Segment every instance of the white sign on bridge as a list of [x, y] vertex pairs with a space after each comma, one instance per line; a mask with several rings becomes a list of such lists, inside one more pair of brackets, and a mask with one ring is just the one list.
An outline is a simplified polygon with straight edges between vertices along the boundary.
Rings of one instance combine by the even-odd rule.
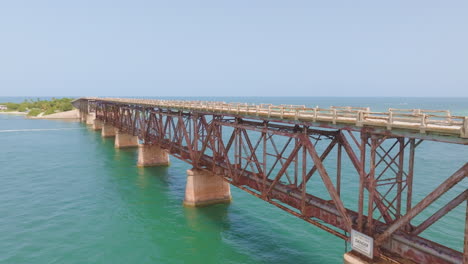
[[351, 245], [352, 249], [372, 259], [373, 257], [373, 238], [354, 230], [351, 230]]

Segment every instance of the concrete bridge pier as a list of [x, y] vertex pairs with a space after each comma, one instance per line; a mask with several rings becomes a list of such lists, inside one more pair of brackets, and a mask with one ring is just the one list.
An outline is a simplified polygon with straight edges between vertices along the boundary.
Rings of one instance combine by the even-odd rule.
[[80, 111], [79, 110], [79, 114], [80, 122], [86, 122], [87, 121], [86, 116], [86, 114], [84, 112]]
[[194, 169], [187, 170], [187, 179], [184, 203], [184, 205], [189, 206], [202, 206], [219, 203], [226, 203], [231, 201], [231, 197], [230, 186], [228, 182], [224, 181], [222, 177], [216, 174], [211, 171], [203, 169]]
[[120, 148], [137, 147], [138, 145], [138, 137], [118, 131], [117, 129], [116, 131], [115, 144], [115, 148]]
[[93, 125], [94, 121], [96, 118], [95, 113], [90, 113], [86, 115], [85, 118], [84, 123], [85, 121], [87, 125]]
[[94, 130], [101, 130], [103, 126], [103, 122], [102, 121], [98, 119], [94, 119], [93, 121], [92, 128]]
[[116, 134], [115, 129], [116, 131], [115, 127], [110, 124], [105, 124], [105, 122], [102, 126], [102, 134], [101, 132], [102, 137], [114, 137]]
[[138, 147], [138, 161], [137, 166], [139, 167], [162, 166], [167, 166], [170, 164], [169, 159], [169, 155], [167, 151], [162, 148], [158, 145], [153, 145], [139, 144]]

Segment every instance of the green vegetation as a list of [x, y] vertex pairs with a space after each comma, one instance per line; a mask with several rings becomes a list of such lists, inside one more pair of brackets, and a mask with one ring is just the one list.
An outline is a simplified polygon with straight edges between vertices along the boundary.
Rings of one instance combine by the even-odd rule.
[[3, 105], [6, 105], [8, 109], [5, 111], [11, 111], [28, 112], [28, 116], [36, 116], [44, 111], [44, 115], [52, 114], [58, 112], [68, 111], [73, 109], [71, 102], [75, 99], [71, 98], [62, 98], [58, 99], [53, 97], [51, 100], [42, 100], [38, 99], [34, 100], [30, 99], [27, 99], [21, 103], [3, 103]]
[[28, 112], [28, 116], [35, 116], [39, 115], [42, 111], [41, 110], [36, 108], [37, 109], [32, 109]]

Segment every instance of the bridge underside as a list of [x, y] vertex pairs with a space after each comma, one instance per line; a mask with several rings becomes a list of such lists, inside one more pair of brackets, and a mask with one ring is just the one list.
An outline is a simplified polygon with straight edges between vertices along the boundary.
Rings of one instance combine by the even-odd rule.
[[[424, 238], [420, 234], [454, 208], [467, 201], [468, 193], [466, 189], [435, 213], [416, 226], [410, 224], [413, 219], [445, 193], [461, 183], [468, 175], [468, 162], [460, 168], [417, 204], [413, 204], [413, 183], [414, 157], [417, 148], [425, 138], [405, 137], [400, 134], [363, 127], [358, 131], [344, 127], [331, 129], [312, 126], [308, 123], [286, 122], [245, 116], [162, 108], [95, 100], [91, 102], [82, 100], [75, 104], [85, 116], [90, 112], [94, 112], [98, 123], [116, 128], [118, 133], [135, 136], [141, 141], [139, 161], [144, 158], [144, 149], [156, 148], [189, 163], [193, 166], [192, 174], [204, 171], [286, 211], [336, 236], [349, 241], [350, 230], [357, 230], [375, 239], [374, 256], [386, 260], [403, 258], [419, 263], [467, 263], [468, 238], [467, 231], [459, 236], [464, 242], [464, 254]], [[230, 193], [223, 184], [216, 183], [212, 190], [223, 190], [212, 199], [230, 200]], [[162, 157], [164, 165], [168, 165], [168, 158]], [[150, 154], [161, 158], [162, 154]]]

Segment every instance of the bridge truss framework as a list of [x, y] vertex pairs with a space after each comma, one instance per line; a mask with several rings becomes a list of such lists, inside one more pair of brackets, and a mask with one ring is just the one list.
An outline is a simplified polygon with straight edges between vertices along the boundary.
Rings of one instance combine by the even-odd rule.
[[[348, 127], [334, 128], [323, 128], [320, 124], [250, 116], [149, 106], [125, 102], [80, 99], [78, 107], [82, 113], [95, 112], [97, 119], [112, 125], [121, 132], [137, 136], [146, 145], [157, 144], [174, 156], [198, 168], [209, 169], [231, 184], [304, 220], [342, 239], [349, 241], [349, 233], [353, 229], [373, 237], [375, 241], [374, 255], [398, 263], [398, 259], [408, 259], [418, 263], [468, 263], [468, 193], [466, 189], [419, 225], [412, 225], [411, 221], [441, 196], [468, 177], [468, 163], [466, 163], [418, 203], [413, 205], [414, 160], [416, 149], [423, 139], [396, 135], [388, 131], [376, 130], [365, 126], [357, 129]], [[462, 203], [467, 205], [464, 237], [464, 253], [454, 250], [420, 236], [420, 234], [450, 211]], [[343, 197], [343, 177], [355, 177], [357, 203], [346, 207], [345, 203], [350, 197]], [[343, 173], [343, 166], [349, 162], [355, 173]]]

